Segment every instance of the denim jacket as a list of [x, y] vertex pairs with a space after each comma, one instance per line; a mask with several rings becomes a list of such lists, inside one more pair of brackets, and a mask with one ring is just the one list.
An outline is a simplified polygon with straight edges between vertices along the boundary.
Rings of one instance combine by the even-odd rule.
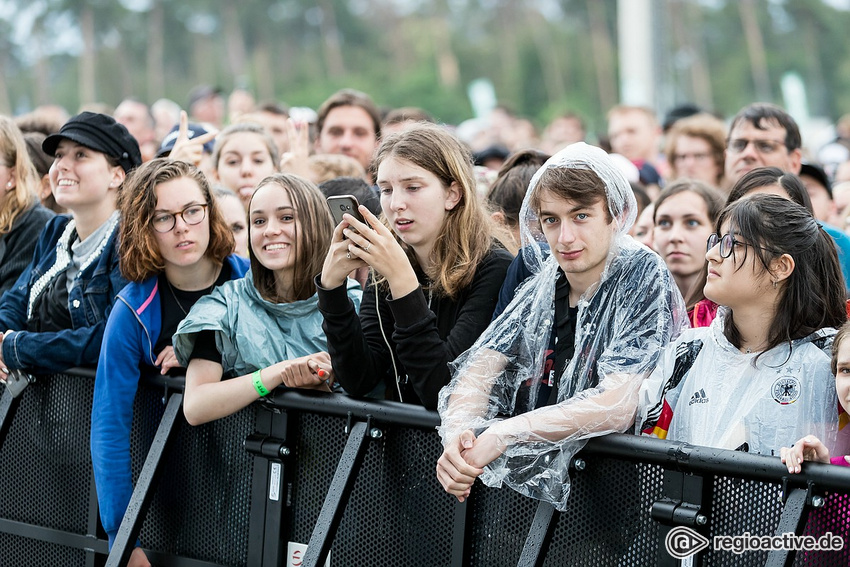
[[22, 368], [41, 373], [61, 371], [76, 366], [95, 366], [99, 355], [105, 324], [117, 293], [128, 283], [120, 274], [117, 247], [118, 223], [114, 228], [99, 256], [75, 276], [68, 298], [72, 328], [56, 332], [26, 332], [29, 300], [35, 283], [55, 265], [59, 249], [68, 252], [75, 237], [61, 238], [71, 220], [71, 216], [61, 215], [50, 220], [41, 233], [32, 260], [11, 289], [0, 298], [0, 332], [12, 331], [5, 334], [2, 343], [2, 359], [9, 369]]

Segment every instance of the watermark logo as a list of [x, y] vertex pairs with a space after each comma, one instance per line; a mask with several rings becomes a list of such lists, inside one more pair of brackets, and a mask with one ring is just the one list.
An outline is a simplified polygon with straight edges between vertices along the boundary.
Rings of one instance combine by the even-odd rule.
[[680, 559], [684, 559], [691, 556], [708, 547], [710, 543], [708, 539], [689, 527], [679, 526], [670, 530], [665, 539], [665, 546], [667, 551], [673, 558]]

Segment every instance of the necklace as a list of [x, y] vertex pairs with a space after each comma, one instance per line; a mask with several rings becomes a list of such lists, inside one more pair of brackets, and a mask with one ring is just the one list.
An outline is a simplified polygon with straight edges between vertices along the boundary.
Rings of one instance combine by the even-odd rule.
[[185, 316], [189, 315], [187, 311], [183, 306], [178, 299], [172, 285], [166, 277], [166, 282], [173, 298], [176, 303]]
[[[188, 312], [183, 306], [178, 299], [173, 287], [167, 277], [165, 277], [168, 287], [174, 300], [184, 315], [184, 316], [188, 316]], [[211, 292], [221, 272], [219, 272], [213, 282], [210, 286], [201, 290], [201, 296], [206, 295]]]

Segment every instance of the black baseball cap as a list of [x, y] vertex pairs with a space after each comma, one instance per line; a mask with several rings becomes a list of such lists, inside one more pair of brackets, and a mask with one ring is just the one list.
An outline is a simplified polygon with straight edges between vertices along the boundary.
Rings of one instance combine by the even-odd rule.
[[129, 172], [142, 163], [141, 153], [137, 142], [124, 126], [108, 115], [89, 112], [83, 112], [72, 117], [60, 128], [59, 132], [49, 136], [43, 141], [42, 146], [43, 151], [52, 157], [55, 153], [57, 148], [62, 139], [67, 139], [116, 159], [125, 171]]
[[[162, 141], [156, 157], [164, 157], [169, 155], [175, 144], [179, 133], [179, 124], [176, 124]], [[197, 137], [208, 133], [208, 130], [199, 124], [195, 123], [187, 123], [187, 135], [189, 139], [193, 139]], [[203, 145], [204, 151], [209, 154], [213, 153], [215, 140], [214, 139], [207, 142]]]

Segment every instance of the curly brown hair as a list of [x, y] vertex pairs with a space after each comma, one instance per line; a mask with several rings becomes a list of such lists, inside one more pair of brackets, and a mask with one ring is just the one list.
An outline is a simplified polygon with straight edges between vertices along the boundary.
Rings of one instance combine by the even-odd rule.
[[157, 204], [156, 185], [183, 177], [194, 180], [198, 185], [206, 201], [210, 232], [210, 241], [204, 256], [221, 265], [227, 256], [233, 252], [235, 244], [232, 234], [223, 218], [216, 200], [212, 195], [208, 181], [201, 171], [189, 163], [160, 158], [145, 163], [130, 174], [119, 191], [118, 198], [118, 207], [121, 212], [122, 220], [120, 231], [119, 264], [122, 275], [129, 281], [141, 282], [164, 271], [165, 264], [153, 232], [152, 221]]

